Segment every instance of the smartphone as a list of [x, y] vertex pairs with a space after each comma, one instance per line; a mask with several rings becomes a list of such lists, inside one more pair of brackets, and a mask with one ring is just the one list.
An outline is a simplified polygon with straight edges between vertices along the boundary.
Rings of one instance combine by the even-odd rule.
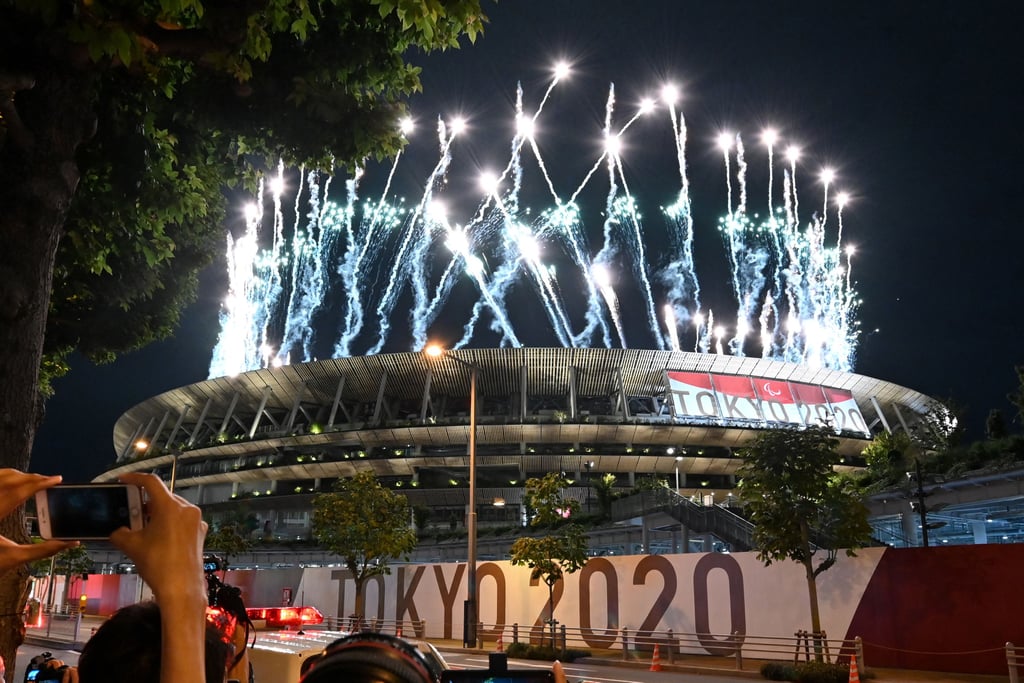
[[442, 672], [440, 683], [554, 683], [554, 677], [551, 669], [539, 668], [535, 669], [510, 669], [503, 671], [494, 671], [487, 669], [472, 669], [446, 670]]
[[138, 487], [119, 484], [90, 484], [86, 485], [59, 485], [36, 493], [35, 502], [40, 536], [45, 539], [81, 540], [107, 539], [112, 532], [122, 526], [136, 531], [144, 525], [141, 491]]

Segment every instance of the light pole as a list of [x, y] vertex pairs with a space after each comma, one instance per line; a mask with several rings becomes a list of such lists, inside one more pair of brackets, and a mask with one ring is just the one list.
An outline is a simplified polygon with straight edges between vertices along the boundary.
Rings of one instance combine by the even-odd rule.
[[467, 597], [464, 609], [464, 647], [475, 647], [477, 640], [477, 623], [478, 619], [476, 566], [477, 562], [477, 522], [476, 499], [476, 456], [477, 382], [478, 366], [447, 353], [443, 347], [431, 343], [424, 350], [428, 357], [437, 358], [444, 356], [468, 368], [470, 372], [470, 430], [468, 450], [469, 468], [469, 502], [467, 516]]
[[178, 459], [181, 454], [180, 451], [175, 450], [171, 453], [172, 457], [172, 466], [169, 486], [169, 490], [172, 494], [175, 490], [176, 478], [176, 472], [178, 463]]
[[[181, 451], [176, 448], [169, 453], [172, 457], [172, 466], [168, 488], [171, 493], [174, 492], [176, 481], [176, 473], [178, 461]], [[144, 439], [140, 439], [133, 445], [140, 454], [148, 452], [151, 444]]]
[[683, 459], [682, 456], [675, 456], [675, 487], [677, 495], [679, 495], [680, 489], [680, 476], [679, 469], [680, 463]]
[[595, 461], [587, 461], [583, 463], [586, 470], [587, 497], [586, 502], [587, 512], [589, 515], [591, 508], [591, 471], [595, 465]]

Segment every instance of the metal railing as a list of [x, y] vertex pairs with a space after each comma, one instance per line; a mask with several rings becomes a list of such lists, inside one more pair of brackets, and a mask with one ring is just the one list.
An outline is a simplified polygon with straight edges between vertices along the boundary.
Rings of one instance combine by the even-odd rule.
[[703, 505], [696, 503], [668, 488], [658, 490], [646, 491], [614, 501], [612, 505], [612, 519], [621, 519], [649, 514], [655, 512], [664, 512], [680, 522], [692, 531], [699, 533], [711, 533], [728, 543], [734, 551], [749, 551], [753, 546], [753, 524], [720, 505]]
[[1006, 642], [1005, 647], [1009, 678], [1009, 683], [1019, 683], [1019, 669], [1024, 663], [1024, 647], [1020, 648], [1016, 647], [1012, 642]]
[[408, 638], [425, 638], [426, 620], [393, 620], [373, 618], [363, 618], [353, 615], [347, 617], [325, 616], [323, 624], [304, 626], [304, 630], [323, 630], [343, 632], [352, 632], [369, 631], [377, 633], [385, 633]]
[[816, 639], [808, 631], [798, 631], [791, 637], [771, 637], [737, 633], [721, 634], [676, 632], [671, 629], [664, 631], [641, 631], [627, 629], [586, 629], [556, 624], [554, 645], [551, 641], [550, 624], [521, 627], [518, 623], [488, 625], [481, 623], [478, 628], [481, 637], [478, 647], [485, 648], [488, 643], [508, 645], [523, 642], [530, 645], [549, 645], [564, 655], [568, 649], [601, 650], [620, 650], [623, 660], [629, 660], [651, 656], [656, 646], [664, 660], [671, 664], [679, 657], [714, 657], [732, 659], [736, 670], [743, 670], [745, 657], [757, 660], [776, 660], [809, 661], [817, 659], [838, 664], [849, 663], [851, 657], [855, 657], [860, 671], [865, 670], [863, 647], [860, 637], [849, 639], [828, 639], [824, 633]]

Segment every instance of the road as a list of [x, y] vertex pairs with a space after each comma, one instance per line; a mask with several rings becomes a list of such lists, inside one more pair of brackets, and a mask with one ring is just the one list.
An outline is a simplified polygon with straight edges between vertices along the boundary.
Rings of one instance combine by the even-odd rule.
[[[568, 663], [563, 665], [570, 683], [576, 683], [580, 681], [593, 681], [597, 683], [677, 683], [683, 675], [678, 672], [653, 672], [640, 668], [622, 668], [605, 664]], [[473, 653], [443, 652], [445, 659], [454, 668], [488, 668], [488, 656]], [[730, 676], [701, 673], [700, 677], [701, 683], [735, 683], [746, 679]], [[523, 660], [510, 660], [509, 668], [550, 668], [550, 664]]]
[[[629, 669], [603, 665], [569, 663], [564, 666], [569, 682], [592, 681], [599, 683], [666, 683], [679, 681], [680, 674], [671, 672], [652, 672], [642, 669]], [[488, 668], [488, 657], [479, 654], [451, 652], [444, 652], [445, 658], [453, 668]], [[23, 646], [18, 652], [14, 682], [19, 683], [24, 682], [25, 671], [30, 659], [44, 650], [36, 646]], [[78, 653], [74, 651], [52, 649], [51, 653], [56, 658], [71, 664], [77, 663]], [[547, 669], [551, 666], [545, 663], [521, 660], [512, 660], [509, 668], [534, 668]], [[736, 683], [739, 679], [733, 677], [701, 674], [701, 683]], [[256, 683], [272, 683], [258, 681]]]

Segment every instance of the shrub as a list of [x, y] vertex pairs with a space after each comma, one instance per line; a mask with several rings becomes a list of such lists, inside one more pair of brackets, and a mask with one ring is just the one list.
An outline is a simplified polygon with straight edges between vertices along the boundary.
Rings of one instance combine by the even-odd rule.
[[812, 661], [800, 663], [796, 667], [796, 683], [848, 683], [850, 674], [848, 665], [842, 664], [835, 664], [823, 662]]
[[548, 645], [536, 646], [521, 642], [510, 644], [506, 649], [507, 657], [514, 658], [550, 661], [559, 660], [563, 662], [572, 662], [579, 658], [589, 656], [591, 651], [574, 649], [561, 650]]
[[760, 672], [763, 678], [775, 681], [796, 681], [796, 667], [786, 662], [770, 661], [761, 665]]

